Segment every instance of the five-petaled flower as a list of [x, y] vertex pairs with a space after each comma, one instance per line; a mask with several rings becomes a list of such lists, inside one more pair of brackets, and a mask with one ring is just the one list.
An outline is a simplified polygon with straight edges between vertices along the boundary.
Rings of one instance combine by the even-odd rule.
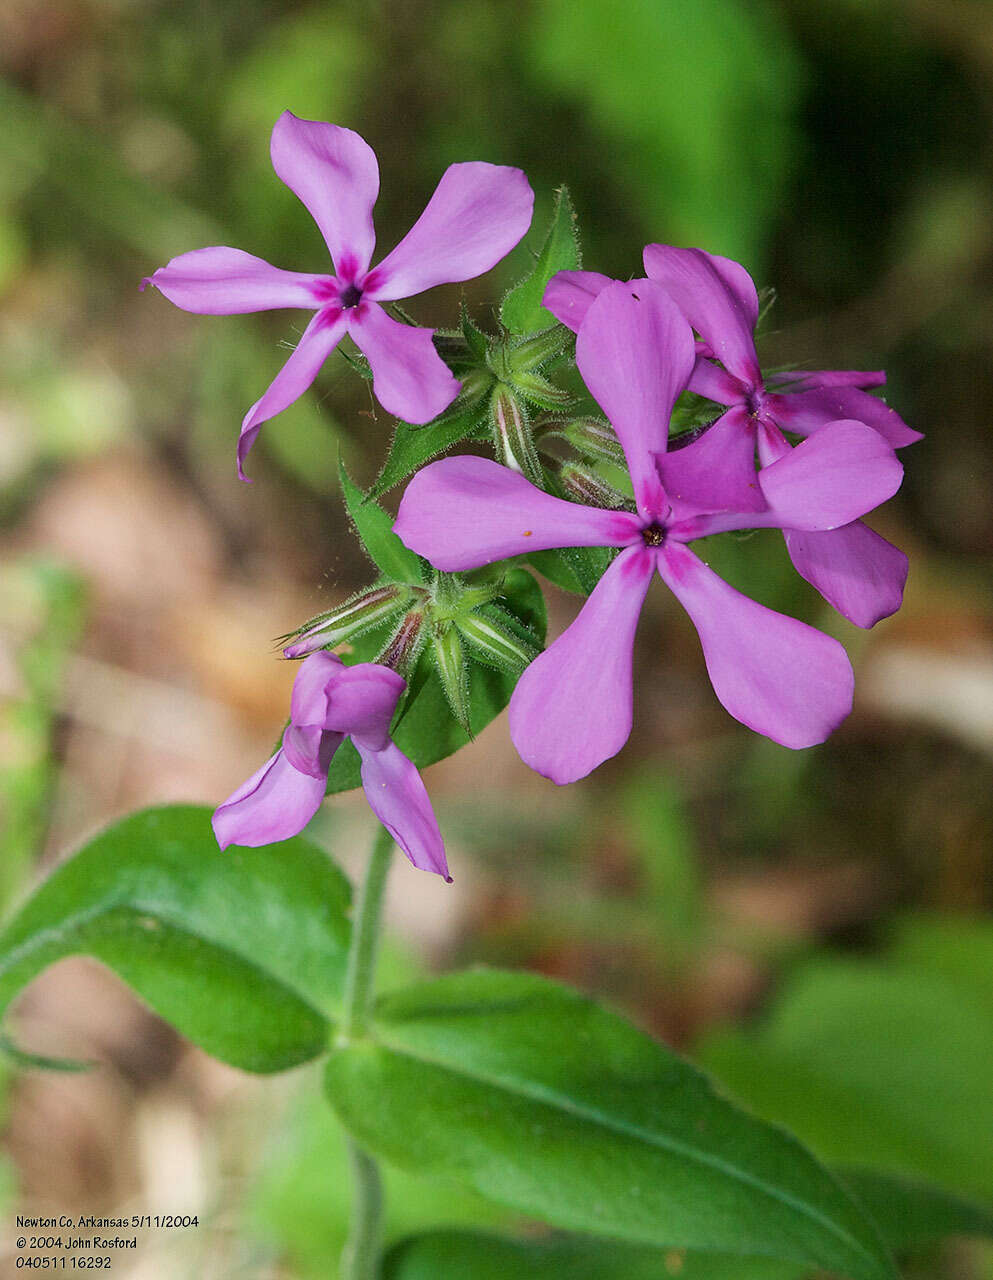
[[406, 683], [395, 671], [372, 662], [346, 667], [336, 655], [323, 651], [312, 654], [301, 664], [292, 690], [290, 723], [284, 731], [281, 748], [215, 811], [212, 826], [221, 849], [233, 844], [257, 847], [288, 838], [300, 832], [316, 813], [324, 797], [329, 769], [335, 752], [348, 735], [361, 756], [361, 781], [372, 811], [415, 866], [449, 878], [443, 841], [425, 787], [415, 766], [389, 738], [389, 725]]
[[[864, 389], [886, 382], [882, 372], [824, 371], [770, 376], [771, 391], [763, 380], [753, 337], [760, 307], [754, 283], [740, 263], [698, 250], [651, 244], [643, 251], [647, 276], [662, 285], [701, 338], [688, 389], [728, 408], [699, 439], [661, 463], [662, 480], [670, 483], [669, 466], [678, 466], [681, 495], [713, 510], [762, 511], [765, 503], [755, 481], [757, 449], [760, 464], [768, 466], [791, 448], [782, 431], [806, 437], [839, 420], [858, 420], [875, 430], [895, 449], [922, 439], [894, 411]], [[794, 568], [855, 625], [868, 628], [901, 607], [908, 566], [905, 554], [859, 520], [833, 530], [783, 530]], [[561, 272], [550, 281], [543, 303], [563, 323], [578, 331], [594, 299], [611, 280], [593, 272]]]
[[[414, 477], [404, 495], [394, 528], [405, 544], [444, 571], [461, 571], [538, 549], [600, 545], [621, 549], [570, 627], [526, 669], [510, 701], [510, 731], [523, 761], [558, 783], [575, 782], [618, 751], [629, 736], [632, 720], [632, 653], [635, 628], [654, 569], [689, 613], [701, 639], [706, 665], [718, 699], [737, 720], [789, 747], [800, 748], [823, 741], [851, 710], [854, 675], [838, 641], [748, 599], [720, 579], [684, 544], [709, 533], [760, 526], [819, 531], [846, 525], [895, 493], [903, 470], [883, 436], [857, 420], [830, 422], [754, 477], [761, 510], [727, 511], [696, 475], [696, 493], [688, 499], [682, 469], [691, 449], [666, 452], [671, 408], [691, 377], [697, 355], [690, 325], [665, 290], [654, 281], [608, 282], [588, 309], [577, 338], [577, 367], [622, 441], [633, 484], [636, 514], [565, 502], [535, 488], [522, 476], [485, 459], [458, 456], [431, 464]], [[722, 476], [716, 473], [711, 488], [720, 489]]]
[[289, 406], [310, 387], [326, 359], [348, 332], [368, 360], [373, 376], [373, 393], [387, 411], [411, 423], [426, 423], [443, 411], [461, 388], [435, 349], [431, 330], [392, 320], [380, 304], [412, 296], [441, 283], [469, 280], [490, 269], [518, 243], [530, 226], [534, 195], [522, 170], [480, 162], [456, 163], [447, 168], [423, 213], [408, 234], [377, 266], [369, 269], [376, 238], [371, 213], [379, 191], [379, 169], [374, 152], [356, 132], [338, 126], [300, 119], [286, 110], [273, 127], [271, 158], [278, 177], [298, 196], [314, 218], [330, 252], [336, 273], [311, 274], [282, 270], [238, 249], [215, 246], [182, 254], [146, 279], [181, 309], [202, 314], [235, 314], [283, 308], [311, 309], [316, 313], [284, 366], [243, 420], [238, 448], [238, 474], [262, 424]]

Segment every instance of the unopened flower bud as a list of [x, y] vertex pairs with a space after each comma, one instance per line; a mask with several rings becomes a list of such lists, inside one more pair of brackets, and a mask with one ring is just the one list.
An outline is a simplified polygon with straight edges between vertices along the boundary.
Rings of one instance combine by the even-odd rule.
[[401, 584], [385, 584], [359, 593], [338, 607], [311, 620], [290, 634], [295, 637], [283, 650], [284, 656], [291, 659], [303, 657], [320, 649], [328, 649], [350, 640], [387, 621], [409, 603], [412, 592]]
[[626, 459], [618, 437], [609, 423], [602, 419], [591, 417], [584, 417], [574, 420], [564, 427], [562, 434], [578, 451], [593, 459], [612, 462], [626, 467]]
[[505, 384], [497, 384], [491, 398], [491, 418], [496, 450], [507, 466], [520, 472], [535, 485], [542, 487], [542, 472], [531, 430], [527, 412], [521, 402]]
[[618, 509], [624, 502], [623, 495], [593, 470], [585, 465], [574, 462], [566, 462], [560, 469], [560, 479], [563, 487], [569, 496], [586, 505], [612, 509]]
[[572, 332], [563, 325], [555, 324], [550, 327], [528, 337], [509, 348], [507, 355], [507, 365], [513, 374], [520, 374], [537, 368], [565, 351], [574, 341]]
[[469, 684], [462, 642], [459, 632], [452, 624], [440, 629], [434, 636], [433, 645], [434, 660], [444, 690], [454, 717], [466, 732], [471, 735], [469, 695]]
[[405, 614], [398, 627], [376, 660], [378, 664], [392, 668], [407, 679], [411, 674], [424, 641], [423, 627], [424, 615], [419, 608]]
[[525, 637], [519, 623], [516, 627], [511, 618], [502, 610], [494, 605], [482, 610], [478, 610], [457, 619], [456, 623], [463, 638], [467, 641], [474, 657], [492, 667], [517, 675], [538, 655], [538, 647]]

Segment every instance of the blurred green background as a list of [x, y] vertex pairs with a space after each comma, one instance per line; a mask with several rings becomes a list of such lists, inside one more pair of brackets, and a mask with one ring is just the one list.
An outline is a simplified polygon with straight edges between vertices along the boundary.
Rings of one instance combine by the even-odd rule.
[[[331, 359], [311, 393], [263, 430], [245, 487], [235, 480], [234, 447], [241, 416], [272, 378], [306, 319], [288, 312], [229, 318], [189, 317], [137, 283], [176, 253], [219, 242], [292, 269], [322, 270], [326, 252], [307, 213], [270, 171], [268, 132], [282, 109], [358, 129], [381, 158], [378, 246], [385, 253], [417, 217], [446, 163], [477, 158], [524, 167], [538, 196], [535, 231], [490, 277], [416, 300], [419, 321], [452, 325], [461, 295], [482, 327], [539, 244], [555, 186], [567, 183], [578, 211], [587, 267], [623, 277], [638, 273], [646, 241], [695, 245], [739, 259], [776, 296], [762, 344], [765, 364], [888, 370], [887, 398], [927, 439], [903, 455], [908, 479], [876, 526], [912, 556], [905, 609], [866, 635], [835, 617], [793, 572], [775, 535], [727, 541], [712, 560], [741, 589], [840, 636], [857, 666], [856, 712], [827, 745], [796, 755], [747, 733], [712, 698], [693, 629], [660, 589], [651, 593], [639, 634], [635, 734], [626, 750], [586, 782], [560, 792], [519, 764], [498, 721], [463, 754], [428, 771], [457, 880], [451, 892], [398, 866], [392, 920], [405, 949], [392, 971], [484, 961], [543, 970], [608, 998], [711, 1069], [739, 1098], [793, 1128], [827, 1159], [917, 1175], [981, 1200], [993, 1199], [993, 890], [993, 603], [991, 599], [993, 338], [993, 8], [979, 0], [528, 0], [413, 0], [355, 5], [219, 0], [6, 0], [0, 9], [0, 888], [7, 906], [93, 826], [136, 805], [177, 798], [216, 803], [260, 763], [281, 723], [292, 672], [275, 659], [271, 640], [370, 579], [337, 496], [337, 454], [367, 483], [384, 460], [391, 425], [340, 357]], [[256, 1085], [194, 1054], [93, 965], [69, 961], [38, 982], [21, 1007], [22, 1039], [106, 1063], [84, 1078], [17, 1076], [6, 1083], [6, 1203], [161, 1211], [163, 1186], [211, 1224], [192, 1245], [147, 1247], [142, 1275], [327, 1277], [348, 1204], [341, 1150], [307, 1073]], [[993, 1275], [989, 1248], [959, 1241], [908, 1260], [907, 1274], [979, 1280]], [[393, 1228], [490, 1217], [481, 1206], [409, 1187]], [[351, 867], [367, 838], [362, 809], [343, 797], [318, 822], [332, 850]], [[569, 622], [577, 602], [549, 589], [552, 632]]]

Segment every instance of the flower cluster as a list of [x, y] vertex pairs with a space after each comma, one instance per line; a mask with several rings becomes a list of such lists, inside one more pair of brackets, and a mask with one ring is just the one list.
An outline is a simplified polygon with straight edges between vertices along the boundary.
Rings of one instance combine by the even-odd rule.
[[[633, 723], [633, 644], [639, 613], [655, 571], [696, 626], [714, 693], [733, 718], [789, 748], [821, 743], [850, 712], [853, 670], [839, 641], [742, 595], [712, 571], [688, 544], [719, 533], [767, 527], [781, 530], [795, 569], [853, 624], [870, 627], [900, 607], [907, 570], [906, 556], [861, 521], [899, 488], [903, 472], [894, 450], [921, 438], [869, 390], [885, 381], [884, 374], [846, 371], [762, 375], [754, 342], [759, 306], [755, 285], [742, 265], [702, 251], [650, 244], [644, 252], [645, 277], [625, 282], [572, 268], [528, 282], [546, 309], [526, 328], [488, 338], [463, 315], [462, 331], [443, 336], [390, 317], [382, 304], [488, 271], [518, 243], [530, 225], [534, 195], [520, 170], [477, 162], [450, 165], [416, 225], [374, 268], [372, 209], [380, 182], [374, 153], [356, 133], [284, 113], [272, 132], [275, 173], [303, 200], [325, 238], [336, 274], [282, 271], [240, 250], [218, 247], [182, 254], [148, 278], [176, 306], [214, 315], [298, 306], [315, 312], [292, 356], [241, 423], [238, 474], [262, 424], [304, 393], [346, 333], [369, 361], [376, 399], [406, 424], [429, 424], [461, 397], [444, 421], [463, 425], [434, 447], [411, 444], [420, 461], [464, 438], [492, 436], [498, 459], [451, 455], [415, 471], [403, 495], [392, 531], [413, 556], [410, 582], [395, 574], [299, 632], [284, 653], [302, 661], [281, 748], [214, 815], [219, 843], [265, 844], [301, 831], [322, 801], [334, 752], [348, 735], [361, 757], [361, 780], [371, 807], [416, 866], [448, 876], [443, 843], [417, 768], [389, 737], [399, 705], [417, 700], [402, 676], [432, 661], [459, 724], [472, 731], [464, 654], [513, 674], [509, 731], [523, 761], [558, 784], [579, 780], [623, 747]], [[503, 561], [567, 550], [586, 600], [574, 622], [542, 653], [519, 619], [496, 604]], [[547, 376], [571, 345], [575, 333], [575, 364], [590, 396], [605, 416], [568, 417], [573, 395]], [[375, 661], [345, 666], [331, 647], [387, 623], [394, 628]], [[701, 429], [669, 439], [674, 409], [687, 391], [716, 407]], [[542, 459], [541, 430], [577, 444], [587, 461], [555, 466]], [[600, 464], [604, 461], [626, 467], [630, 498]], [[422, 584], [418, 556], [434, 567], [433, 585]], [[544, 424], [531, 422], [532, 408], [554, 412]], [[471, 574], [497, 565], [482, 586]]]

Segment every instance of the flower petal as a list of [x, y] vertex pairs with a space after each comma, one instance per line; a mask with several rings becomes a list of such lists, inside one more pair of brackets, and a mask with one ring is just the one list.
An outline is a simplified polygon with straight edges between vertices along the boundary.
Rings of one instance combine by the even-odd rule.
[[256, 847], [287, 839], [303, 830], [320, 806], [325, 793], [326, 777], [317, 778], [298, 771], [290, 764], [284, 752], [280, 749], [260, 769], [215, 810], [212, 820], [215, 835], [222, 850], [233, 844]]
[[757, 477], [755, 455], [755, 424], [747, 410], [739, 406], [730, 409], [692, 443], [658, 456], [657, 463], [659, 474], [676, 518], [684, 514], [723, 511], [747, 512], [764, 510], [766, 505]]
[[577, 338], [577, 364], [588, 387], [612, 423], [627, 457], [639, 509], [643, 515], [656, 515], [659, 482], [653, 455], [666, 450], [669, 422], [674, 402], [686, 385], [695, 361], [694, 341], [688, 324], [661, 286], [645, 279], [626, 283], [614, 282], [604, 288], [590, 307]]
[[375, 243], [372, 212], [379, 190], [379, 168], [374, 152], [358, 134], [348, 129], [326, 123], [301, 119], [285, 110], [274, 126], [271, 141], [272, 164], [278, 176], [299, 198], [314, 218], [325, 240], [339, 276], [349, 279], [364, 272], [370, 260]]
[[330, 652], [322, 650], [309, 655], [301, 664], [295, 676], [291, 697], [290, 720], [296, 726], [315, 726], [321, 729], [328, 727], [325, 723], [328, 705], [329, 686], [345, 668], [341, 658]]
[[327, 357], [335, 349], [349, 326], [344, 313], [328, 307], [313, 317], [297, 345], [265, 393], [250, 409], [243, 420], [238, 446], [238, 472], [241, 479], [247, 480], [243, 468], [245, 460], [263, 424], [289, 406], [310, 387]]
[[325, 728], [348, 734], [355, 743], [376, 751], [384, 749], [389, 739], [389, 726], [399, 699], [406, 687], [406, 682], [396, 671], [375, 663], [362, 663], [340, 669], [329, 689]]
[[577, 334], [592, 302], [607, 285], [614, 282], [610, 277], [597, 272], [562, 270], [552, 277], [546, 287], [541, 304], [567, 327]]
[[664, 287], [728, 372], [752, 386], [761, 386], [761, 373], [755, 349], [753, 332], [758, 316], [758, 299], [752, 279], [739, 263], [694, 249], [652, 244], [644, 249], [645, 272]]
[[885, 384], [887, 379], [885, 371], [853, 371], [849, 370], [823, 371], [794, 370], [773, 373], [766, 376], [766, 383], [781, 390], [796, 392], [818, 388], [837, 387], [854, 387], [865, 389], [877, 387]]
[[391, 414], [413, 424], [427, 423], [441, 413], [456, 397], [461, 387], [437, 352], [432, 341], [433, 330], [400, 323], [394, 320], [375, 302], [364, 302], [351, 313], [350, 335], [368, 360], [373, 373], [373, 391], [382, 406]]
[[363, 787], [370, 807], [416, 868], [436, 873], [450, 880], [443, 840], [426, 790], [416, 766], [390, 741], [384, 749], [375, 751], [357, 743], [361, 759], [361, 775]]
[[806, 530], [824, 530], [846, 525], [885, 501], [899, 489], [904, 470], [892, 449], [881, 436], [861, 422], [841, 421], [829, 424], [759, 473], [759, 484], [774, 519], [765, 521], [779, 527]]
[[699, 634], [709, 675], [717, 698], [731, 715], [745, 725], [787, 747], [798, 749], [824, 741], [851, 711], [855, 678], [844, 650], [837, 641], [796, 620], [770, 610], [736, 591], [710, 570], [687, 548], [670, 540], [658, 553], [659, 573], [687, 611]]
[[822, 532], [784, 531], [787, 548], [795, 568], [837, 610], [859, 627], [868, 628], [901, 608], [909, 561], [905, 554], [859, 520], [839, 528]]
[[447, 572], [468, 570], [511, 556], [552, 548], [580, 546], [621, 546], [639, 537], [639, 521], [631, 514], [594, 508], [558, 499], [537, 489], [519, 473], [486, 459], [459, 455], [430, 464], [416, 474], [406, 488], [393, 529], [407, 547], [428, 559], [435, 567]]
[[465, 162], [449, 166], [419, 219], [395, 249], [372, 270], [363, 288], [370, 297], [383, 300], [407, 298], [441, 283], [469, 280], [489, 270], [519, 242], [531, 224], [534, 196], [526, 177], [520, 169], [481, 162]]
[[808, 435], [817, 431], [827, 423], [841, 419], [857, 420], [874, 429], [894, 448], [900, 448], [922, 439], [923, 435], [908, 426], [898, 414], [876, 397], [855, 387], [835, 386], [790, 393], [766, 395], [762, 409], [782, 428], [795, 434]]
[[694, 393], [721, 404], [730, 406], [744, 404], [748, 389], [736, 378], [720, 366], [715, 364], [709, 359], [701, 358], [698, 343], [697, 348], [697, 359], [687, 388]]
[[521, 758], [530, 767], [560, 785], [581, 779], [624, 746], [632, 727], [632, 652], [637, 622], [652, 574], [654, 554], [642, 545], [627, 548], [607, 570], [569, 628], [527, 668], [516, 687], [509, 706], [509, 723], [512, 740]]
[[344, 734], [327, 732], [314, 725], [301, 726], [289, 724], [284, 731], [282, 739], [282, 748], [287, 761], [295, 770], [326, 782], [332, 757], [344, 738]]
[[215, 246], [181, 254], [141, 282], [141, 289], [150, 283], [157, 288], [175, 305], [189, 312], [201, 314], [239, 314], [284, 308], [318, 309], [328, 295], [326, 277], [277, 269], [262, 259], [233, 248]]

